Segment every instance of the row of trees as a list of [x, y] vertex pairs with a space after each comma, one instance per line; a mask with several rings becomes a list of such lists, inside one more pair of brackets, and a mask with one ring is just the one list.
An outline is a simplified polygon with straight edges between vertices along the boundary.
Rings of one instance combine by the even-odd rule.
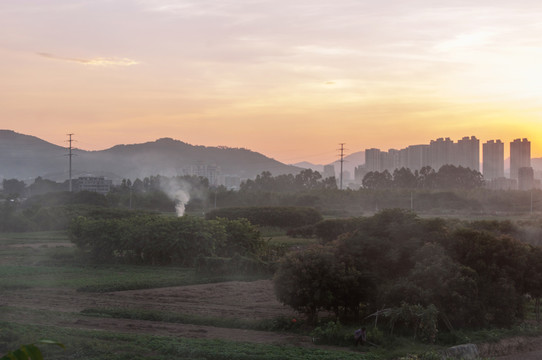
[[444, 165], [437, 171], [428, 166], [422, 168], [413, 172], [407, 168], [395, 169], [392, 175], [386, 170], [382, 172], [370, 172], [365, 175], [362, 181], [363, 187], [370, 189], [385, 189], [390, 188], [413, 189], [473, 189], [482, 187], [485, 183], [481, 172], [460, 166], [448, 165]]
[[175, 217], [146, 214], [115, 218], [95, 218], [79, 217], [74, 220], [70, 228], [70, 238], [93, 262], [106, 263], [119, 262], [137, 264], [195, 266], [198, 257], [231, 257], [235, 255], [247, 256], [257, 258], [265, 244], [261, 238], [259, 231], [246, 220], [228, 220], [224, 219], [210, 220], [187, 216], [181, 217]]
[[334, 177], [326, 178], [324, 179], [320, 173], [311, 169], [305, 169], [296, 175], [288, 174], [273, 176], [269, 171], [265, 171], [258, 175], [255, 180], [247, 180], [242, 183], [240, 189], [241, 192], [256, 192], [260, 191], [269, 192], [295, 192], [325, 189], [337, 189], [336, 181]]
[[338, 317], [350, 319], [376, 313], [384, 308], [396, 308], [419, 305], [426, 309], [433, 305], [439, 313], [439, 323], [449, 329], [466, 327], [509, 326], [523, 316], [524, 295], [542, 298], [542, 249], [522, 242], [512, 237], [514, 228], [505, 223], [500, 226], [489, 226], [486, 222], [468, 223], [438, 219], [423, 219], [410, 212], [399, 210], [386, 210], [372, 217], [358, 219], [348, 224], [348, 231], [325, 245], [314, 246], [305, 251], [292, 253], [286, 256], [280, 265], [274, 277], [275, 290], [279, 300], [314, 319], [321, 310], [334, 312]]

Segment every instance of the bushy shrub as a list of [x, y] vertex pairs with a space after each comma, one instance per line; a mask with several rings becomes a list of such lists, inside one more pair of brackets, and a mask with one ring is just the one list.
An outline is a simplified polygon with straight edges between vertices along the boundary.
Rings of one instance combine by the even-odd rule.
[[[255, 257], [264, 244], [261, 240], [257, 231], [247, 222], [236, 220], [214, 220], [210, 221], [199, 218], [186, 216], [182, 217], [173, 217], [139, 214], [133, 217], [114, 219], [102, 219], [96, 220], [83, 217], [78, 217], [72, 224], [70, 230], [70, 238], [77, 246], [88, 254], [94, 262], [120, 262], [159, 265], [174, 264], [184, 266], [193, 266], [197, 257], [231, 257], [231, 248], [242, 256], [250, 256]], [[209, 260], [208, 267], [213, 271], [218, 271], [219, 259]], [[238, 261], [237, 267], [250, 268], [248, 260]]]
[[354, 345], [354, 339], [353, 332], [349, 330], [344, 328], [342, 324], [338, 321], [330, 321], [316, 327], [310, 334], [312, 338], [314, 343], [321, 344], [344, 345]]

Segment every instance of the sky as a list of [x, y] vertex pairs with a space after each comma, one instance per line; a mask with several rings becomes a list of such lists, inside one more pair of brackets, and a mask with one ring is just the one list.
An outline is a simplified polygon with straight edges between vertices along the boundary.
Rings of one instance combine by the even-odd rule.
[[535, 0], [445, 0], [213, 0], [0, 0], [0, 128], [38, 137], [58, 145], [67, 146], [67, 134], [72, 132], [76, 147], [87, 150], [102, 150], [118, 144], [133, 144], [169, 137], [195, 145], [245, 147], [286, 163], [300, 162], [327, 163], [338, 159], [340, 143], [344, 143], [345, 155], [373, 147], [385, 150], [429, 143], [434, 138], [449, 137], [456, 141], [464, 136], [476, 136], [483, 142], [497, 138], [507, 143], [517, 138], [528, 138], [532, 143], [532, 157], [542, 157], [542, 2]]

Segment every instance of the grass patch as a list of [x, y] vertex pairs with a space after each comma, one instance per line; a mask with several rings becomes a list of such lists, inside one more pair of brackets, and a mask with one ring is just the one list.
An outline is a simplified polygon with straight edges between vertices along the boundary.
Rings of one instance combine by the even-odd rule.
[[0, 244], [8, 245], [13, 244], [18, 244], [22, 243], [35, 244], [44, 243], [53, 241], [56, 242], [65, 242], [69, 243], [68, 235], [66, 231], [43, 231], [41, 232], [33, 232], [11, 233], [0, 233]]
[[0, 248], [0, 291], [38, 287], [66, 287], [88, 292], [104, 292], [178, 286], [228, 281], [249, 281], [263, 278], [255, 275], [241, 276], [207, 276], [197, 275], [193, 268], [123, 265], [90, 265], [79, 256], [78, 248], [72, 247], [65, 232], [37, 232], [35, 233], [20, 233], [0, 234], [0, 244], [9, 244]]
[[538, 324], [530, 322], [524, 322], [509, 329], [496, 329], [472, 330], [458, 330], [451, 332], [444, 332], [439, 334], [438, 341], [441, 344], [447, 344], [454, 345], [462, 343], [476, 343], [476, 344], [497, 342], [503, 339], [513, 337], [527, 337], [542, 336], [542, 327]]
[[23, 344], [32, 343], [39, 339], [46, 338], [61, 342], [66, 346], [65, 350], [54, 347], [43, 347], [44, 358], [62, 360], [66, 359], [107, 360], [147, 359], [158, 360], [174, 359], [259, 360], [287, 360], [291, 359], [322, 360], [342, 359], [347, 360], [354, 359], [377, 360], [382, 358], [374, 354], [364, 354], [342, 351], [333, 351], [291, 346], [284, 346], [248, 343], [219, 340], [187, 339], [181, 339], [174, 337], [147, 335], [122, 334], [99, 331], [59, 328], [50, 326], [24, 325], [4, 322], [0, 322], [0, 326], [3, 330], [0, 334], [0, 354], [16, 348]]
[[41, 287], [64, 287], [71, 288], [86, 292], [105, 292], [178, 286], [230, 281], [251, 281], [262, 278], [260, 276], [203, 276], [196, 274], [193, 268], [138, 266], [103, 266], [99, 267], [87, 266], [37, 266], [9, 265], [0, 267], [0, 290]]
[[153, 267], [119, 266], [90, 267], [84, 266], [34, 266], [13, 265], [9, 266], [0, 266], [0, 289], [9, 289], [15, 286], [24, 287], [65, 287], [98, 292], [131, 289], [183, 285], [197, 283], [198, 279], [192, 269], [180, 268], [159, 268]]
[[[204, 276], [197, 274], [193, 268], [143, 267], [130, 267], [125, 266], [120, 268], [121, 272], [106, 279], [102, 278], [95, 283], [91, 283], [77, 287], [77, 291], [86, 292], [94, 292], [98, 293], [120, 291], [166, 287], [216, 283], [230, 281], [254, 281], [262, 278], [262, 276], [256, 275], [240, 275], [224, 276], [220, 275], [214, 276]], [[127, 274], [127, 268], [133, 269]]]

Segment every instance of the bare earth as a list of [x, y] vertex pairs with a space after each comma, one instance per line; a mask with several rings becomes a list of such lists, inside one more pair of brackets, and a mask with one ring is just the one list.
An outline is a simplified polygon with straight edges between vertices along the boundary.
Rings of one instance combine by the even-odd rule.
[[[156, 310], [167, 312], [214, 317], [252, 319], [265, 319], [283, 316], [295, 318], [296, 314], [290, 309], [280, 304], [275, 298], [270, 279], [251, 282], [231, 282], [155, 289], [124, 291], [105, 293], [84, 293], [69, 289], [51, 288], [37, 288], [11, 291], [0, 295], [0, 319], [14, 322], [49, 325], [71, 328], [101, 330], [125, 333], [139, 333], [205, 339], [225, 339], [225, 340], [309, 347], [316, 347], [310, 337], [280, 333], [153, 321], [88, 317], [82, 315], [58, 316], [52, 319], [50, 315], [41, 316], [35, 312], [15, 312], [9, 310], [14, 308], [40, 310], [49, 310], [69, 314], [77, 313], [88, 308], [114, 308]], [[511, 338], [492, 344], [480, 345], [480, 351], [482, 356], [500, 360], [542, 360], [542, 338]], [[321, 348], [336, 349], [331, 347], [317, 346]]]
[[[251, 282], [231, 282], [155, 289], [124, 291], [105, 293], [86, 293], [64, 288], [38, 288], [8, 291], [0, 294], [0, 320], [32, 324], [51, 325], [68, 328], [89, 329], [125, 333], [134, 333], [175, 336], [186, 338], [213, 339], [309, 347], [316, 347], [310, 337], [272, 332], [215, 327], [154, 321], [89, 317], [78, 313], [87, 308], [110, 308], [152, 310], [182, 314], [190, 314], [208, 317], [240, 319], [268, 319], [282, 316], [294, 318], [298, 315], [290, 309], [282, 305], [276, 300], [270, 279]], [[488, 357], [497, 360], [542, 360], [542, 338], [523, 338], [517, 337], [479, 346], [481, 356]], [[57, 245], [55, 242], [46, 244], [19, 244], [10, 246], [40, 247]], [[57, 316], [37, 311], [16, 311], [25, 309], [38, 310], [48, 310], [58, 312]], [[344, 348], [318, 346], [320, 348], [347, 350]], [[58, 245], [66, 246], [65, 242]]]
[[167, 312], [225, 318], [264, 319], [283, 316], [295, 318], [296, 314], [275, 299], [271, 281], [266, 280], [251, 282], [233, 282], [143, 290], [123, 291], [98, 294], [77, 292], [69, 289], [49, 288], [16, 290], [0, 295], [0, 319], [25, 323], [54, 325], [64, 327], [103, 330], [130, 333], [142, 333], [162, 335], [171, 335], [190, 338], [215, 339], [275, 344], [289, 344], [310, 347], [315, 346], [309, 337], [269, 332], [161, 322], [153, 321], [89, 317], [81, 315], [75, 316], [59, 316], [53, 319], [49, 316], [40, 318], [39, 313], [32, 312], [27, 316], [21, 316], [21, 312], [10, 312], [6, 306], [18, 308], [42, 309], [68, 313], [76, 313], [87, 308], [115, 308], [157, 310]]

